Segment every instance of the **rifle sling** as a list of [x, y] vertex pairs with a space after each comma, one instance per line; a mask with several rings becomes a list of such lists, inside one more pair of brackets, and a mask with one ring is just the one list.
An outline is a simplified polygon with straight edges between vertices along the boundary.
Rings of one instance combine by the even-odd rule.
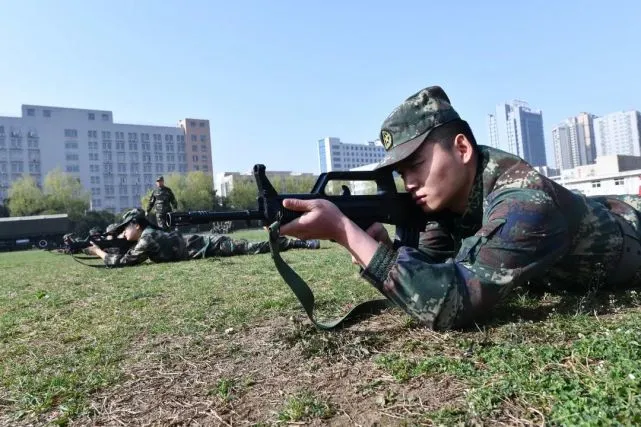
[[315, 320], [313, 315], [315, 298], [312, 291], [306, 283], [281, 257], [278, 243], [280, 222], [277, 221], [269, 226], [269, 242], [271, 254], [277, 269], [280, 274], [296, 296], [303, 307], [312, 323], [318, 328], [322, 330], [330, 330], [359, 315], [370, 314], [389, 307], [393, 305], [388, 299], [376, 299], [363, 302], [353, 308], [341, 318], [326, 323], [322, 323]]

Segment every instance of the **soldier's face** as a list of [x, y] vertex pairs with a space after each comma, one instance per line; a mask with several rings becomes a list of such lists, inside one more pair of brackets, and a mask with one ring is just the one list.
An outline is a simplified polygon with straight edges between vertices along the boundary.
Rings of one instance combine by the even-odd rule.
[[130, 225], [126, 227], [124, 233], [123, 233], [125, 238], [129, 241], [138, 241], [142, 233], [142, 230], [139, 225], [135, 224], [130, 224]]
[[457, 212], [464, 210], [468, 198], [470, 173], [474, 174], [469, 165], [473, 152], [472, 146], [464, 135], [460, 134], [450, 143], [443, 144], [434, 142], [427, 142], [422, 144], [413, 155], [399, 164], [396, 169], [403, 179], [407, 191], [411, 193], [416, 203], [427, 213], [447, 209]]
[[164, 186], [164, 182], [162, 181], [156, 181], [157, 188], [158, 186], [159, 188]]

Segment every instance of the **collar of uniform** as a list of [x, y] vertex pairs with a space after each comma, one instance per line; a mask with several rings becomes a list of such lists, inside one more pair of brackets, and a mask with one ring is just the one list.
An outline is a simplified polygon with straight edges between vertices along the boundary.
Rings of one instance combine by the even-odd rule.
[[466, 211], [456, 220], [458, 229], [465, 235], [475, 232], [482, 220], [483, 211], [484, 189], [484, 175], [489, 159], [489, 153], [483, 147], [479, 146], [477, 152], [477, 167], [474, 182], [468, 200]]

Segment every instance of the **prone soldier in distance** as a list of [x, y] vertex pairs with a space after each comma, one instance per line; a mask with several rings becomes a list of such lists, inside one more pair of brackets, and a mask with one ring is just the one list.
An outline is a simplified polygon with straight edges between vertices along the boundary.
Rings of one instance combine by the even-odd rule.
[[[190, 235], [186, 240], [179, 231], [165, 231], [150, 223], [141, 209], [134, 209], [124, 213], [122, 222], [116, 227], [116, 234], [123, 234], [128, 241], [135, 242], [134, 246], [125, 253], [109, 253], [103, 250], [97, 245], [92, 245], [89, 249], [90, 253], [103, 259], [106, 266], [117, 267], [136, 265], [142, 263], [148, 259], [155, 263], [180, 261], [207, 257], [261, 254], [270, 251], [269, 242], [265, 241], [257, 242], [251, 242], [245, 239], [233, 239], [223, 234]], [[281, 251], [293, 249], [319, 249], [321, 243], [317, 240], [303, 240], [281, 237], [278, 242]]]

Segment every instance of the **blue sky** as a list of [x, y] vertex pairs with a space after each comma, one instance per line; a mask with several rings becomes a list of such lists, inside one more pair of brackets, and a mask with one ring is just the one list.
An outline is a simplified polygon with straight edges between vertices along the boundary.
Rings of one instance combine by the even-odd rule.
[[113, 110], [116, 122], [173, 125], [183, 117], [208, 118], [212, 127], [214, 171], [250, 170], [254, 163], [265, 163], [270, 170], [318, 171], [317, 139], [333, 135], [347, 142], [362, 143], [376, 138], [380, 125], [389, 112], [406, 97], [427, 85], [442, 85], [460, 114], [470, 122], [480, 143], [487, 143], [486, 116], [500, 102], [515, 98], [527, 101], [534, 108], [543, 110], [546, 141], [550, 141], [552, 125], [583, 110], [597, 114], [629, 109], [641, 109], [641, 1], [482, 1], [437, 2], [427, 1], [174, 1], [161, 4], [157, 1], [6, 1], [1, 2], [0, 56], [0, 115], [19, 115], [23, 103]]

